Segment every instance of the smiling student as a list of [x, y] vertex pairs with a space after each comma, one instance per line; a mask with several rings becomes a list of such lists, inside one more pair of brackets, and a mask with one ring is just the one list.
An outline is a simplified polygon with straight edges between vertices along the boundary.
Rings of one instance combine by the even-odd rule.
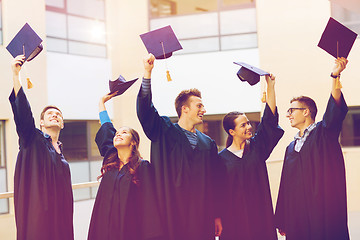
[[13, 111], [16, 128], [19, 138], [19, 151], [16, 163], [14, 179], [14, 193], [15, 215], [17, 230], [17, 240], [46, 240], [50, 239], [59, 240], [70, 240], [74, 238], [73, 233], [73, 198], [69, 165], [65, 159], [62, 150], [62, 145], [59, 139], [59, 135], [64, 126], [62, 112], [55, 106], [46, 106], [43, 110], [40, 117], [40, 130], [36, 128], [29, 103], [22, 87], [19, 76], [21, 68], [25, 60], [25, 55], [20, 55], [15, 57], [12, 63], [13, 79], [14, 87], [9, 99]]
[[196, 240], [203, 239], [213, 239], [215, 235], [220, 235], [222, 230], [221, 222], [216, 194], [219, 189], [217, 176], [218, 164], [217, 147], [215, 142], [211, 138], [197, 130], [195, 126], [203, 122], [203, 116], [206, 111], [202, 102], [200, 91], [196, 89], [184, 90], [176, 97], [175, 106], [179, 119], [177, 123], [172, 123], [169, 117], [159, 115], [152, 102], [151, 83], [151, 75], [155, 59], [154, 55], [150, 54], [144, 58], [144, 76], [137, 100], [137, 111], [138, 117], [145, 133], [151, 141], [151, 161], [155, 170], [155, 176], [161, 215], [167, 231], [167, 239], [173, 240], [184, 239]]
[[291, 127], [299, 130], [294, 139], [288, 146], [286, 150], [281, 179], [276, 208], [276, 225], [282, 235], [286, 235], [286, 239], [291, 240], [307, 239], [312, 240], [345, 240], [349, 239], [347, 219], [346, 180], [344, 159], [339, 140], [342, 123], [347, 113], [348, 108], [341, 90], [336, 83], [342, 72], [346, 67], [348, 60], [342, 57], [335, 60], [335, 64], [331, 73], [332, 81], [332, 89], [326, 110], [321, 121], [315, 122], [317, 108], [314, 100], [305, 96], [296, 97], [291, 100], [287, 114]]
[[[104, 157], [101, 169], [101, 174], [97, 179], [102, 179], [96, 197], [91, 219], [88, 236], [88, 240], [101, 240], [105, 239], [112, 240], [162, 240], [163, 232], [159, 214], [158, 205], [155, 194], [153, 168], [149, 162], [142, 159], [139, 150], [140, 139], [137, 131], [129, 127], [122, 126], [117, 131], [111, 122], [105, 107], [105, 102], [117, 95], [116, 91], [102, 97], [99, 102], [99, 113], [101, 125], [95, 139], [102, 157]], [[130, 86], [125, 83], [121, 83], [122, 92]]]
[[252, 127], [248, 119], [245, 114], [238, 112], [231, 112], [226, 115], [223, 120], [223, 126], [228, 135], [226, 148], [218, 154], [226, 167], [225, 182], [225, 213], [223, 219], [223, 223], [224, 231], [221, 239], [226, 240], [240, 239], [255, 240], [273, 240], [277, 239], [276, 230], [273, 218], [273, 211], [266, 162], [270, 154], [282, 136], [284, 131], [278, 125], [278, 114], [276, 106], [275, 93], [275, 76], [266, 74], [265, 78], [267, 83], [267, 96], [265, 110], [261, 121], [255, 134], [252, 134]]

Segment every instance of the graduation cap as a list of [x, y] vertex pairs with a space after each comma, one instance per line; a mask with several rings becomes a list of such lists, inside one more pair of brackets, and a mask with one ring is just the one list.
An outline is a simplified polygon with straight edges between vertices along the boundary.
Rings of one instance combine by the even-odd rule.
[[[260, 81], [260, 76], [269, 75], [271, 74], [267, 72], [253, 66], [245, 63], [243, 62], [235, 62], [233, 63], [241, 66], [241, 67], [237, 73], [237, 75], [241, 81], [245, 81], [249, 83], [252, 86], [256, 84]], [[267, 92], [263, 91], [263, 95], [261, 100], [264, 104], [266, 101], [266, 93]]]
[[13, 57], [15, 57], [19, 55], [25, 55], [25, 61], [30, 61], [36, 57], [42, 50], [43, 48], [42, 43], [41, 45], [42, 40], [30, 26], [27, 22], [25, 24], [15, 36], [11, 41], [6, 48], [10, 53]]
[[154, 30], [140, 35], [141, 38], [148, 52], [153, 54], [154, 55], [156, 59], [165, 59], [171, 57], [173, 52], [177, 51], [182, 49], [182, 47], [174, 33], [170, 25], [165, 27]]
[[[177, 51], [182, 49], [182, 47], [174, 33], [170, 25], [165, 27], [154, 30], [140, 35], [141, 38], [148, 52], [153, 54], [156, 59], [165, 59], [171, 57], [173, 52]], [[167, 72], [167, 80], [171, 82], [171, 78], [168, 69]]]
[[110, 94], [112, 94], [115, 92], [117, 92], [115, 96], [121, 95], [122, 94], [138, 80], [138, 78], [134, 79], [135, 80], [126, 81], [123, 76], [120, 75], [119, 78], [114, 81], [109, 80], [109, 84]]
[[241, 62], [235, 62], [233, 63], [241, 66], [241, 67], [237, 73], [237, 75], [241, 81], [245, 81], [249, 83], [252, 86], [259, 82], [260, 80], [260, 76], [269, 75], [271, 74], [251, 65]]
[[336, 58], [341, 57], [347, 58], [352, 47], [357, 37], [357, 34], [343, 25], [341, 23], [330, 17], [330, 18], [324, 31], [318, 44], [318, 46], [327, 52], [331, 55]]

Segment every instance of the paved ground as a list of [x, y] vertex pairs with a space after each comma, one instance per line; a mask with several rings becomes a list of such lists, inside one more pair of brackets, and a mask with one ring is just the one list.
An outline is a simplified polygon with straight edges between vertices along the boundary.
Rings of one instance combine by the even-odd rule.
[[[87, 200], [81, 201], [75, 203], [74, 221], [75, 235], [75, 240], [86, 240], [87, 238], [88, 229], [92, 210], [94, 202], [94, 200]], [[349, 212], [349, 222], [350, 240], [360, 240], [360, 212]], [[279, 236], [278, 240], [285, 240], [285, 237]]]

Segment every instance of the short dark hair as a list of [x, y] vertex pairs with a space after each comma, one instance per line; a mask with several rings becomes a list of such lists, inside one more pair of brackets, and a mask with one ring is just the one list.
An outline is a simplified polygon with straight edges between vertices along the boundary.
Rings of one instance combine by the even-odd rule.
[[44, 115], [47, 110], [50, 109], [55, 109], [57, 110], [62, 114], [61, 110], [57, 107], [53, 105], [49, 105], [45, 107], [44, 108], [41, 113], [40, 116], [40, 120], [43, 120], [44, 119]]
[[201, 93], [198, 89], [194, 88], [192, 89], [184, 90], [180, 92], [176, 98], [175, 102], [175, 106], [178, 117], [180, 118], [181, 114], [181, 110], [182, 106], [186, 105], [188, 100], [191, 96], [193, 96], [201, 98]]
[[300, 97], [295, 97], [290, 100], [290, 103], [297, 101], [301, 103], [301, 104], [306, 106], [309, 110], [311, 115], [311, 118], [314, 122], [317, 114], [317, 107], [315, 101], [309, 97], [305, 96], [298, 96]]

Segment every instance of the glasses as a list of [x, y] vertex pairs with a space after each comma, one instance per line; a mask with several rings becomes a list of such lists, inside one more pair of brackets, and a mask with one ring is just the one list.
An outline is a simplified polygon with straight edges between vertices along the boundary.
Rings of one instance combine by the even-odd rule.
[[287, 110], [287, 114], [290, 115], [295, 111], [293, 110], [304, 110], [307, 108], [290, 108]]

